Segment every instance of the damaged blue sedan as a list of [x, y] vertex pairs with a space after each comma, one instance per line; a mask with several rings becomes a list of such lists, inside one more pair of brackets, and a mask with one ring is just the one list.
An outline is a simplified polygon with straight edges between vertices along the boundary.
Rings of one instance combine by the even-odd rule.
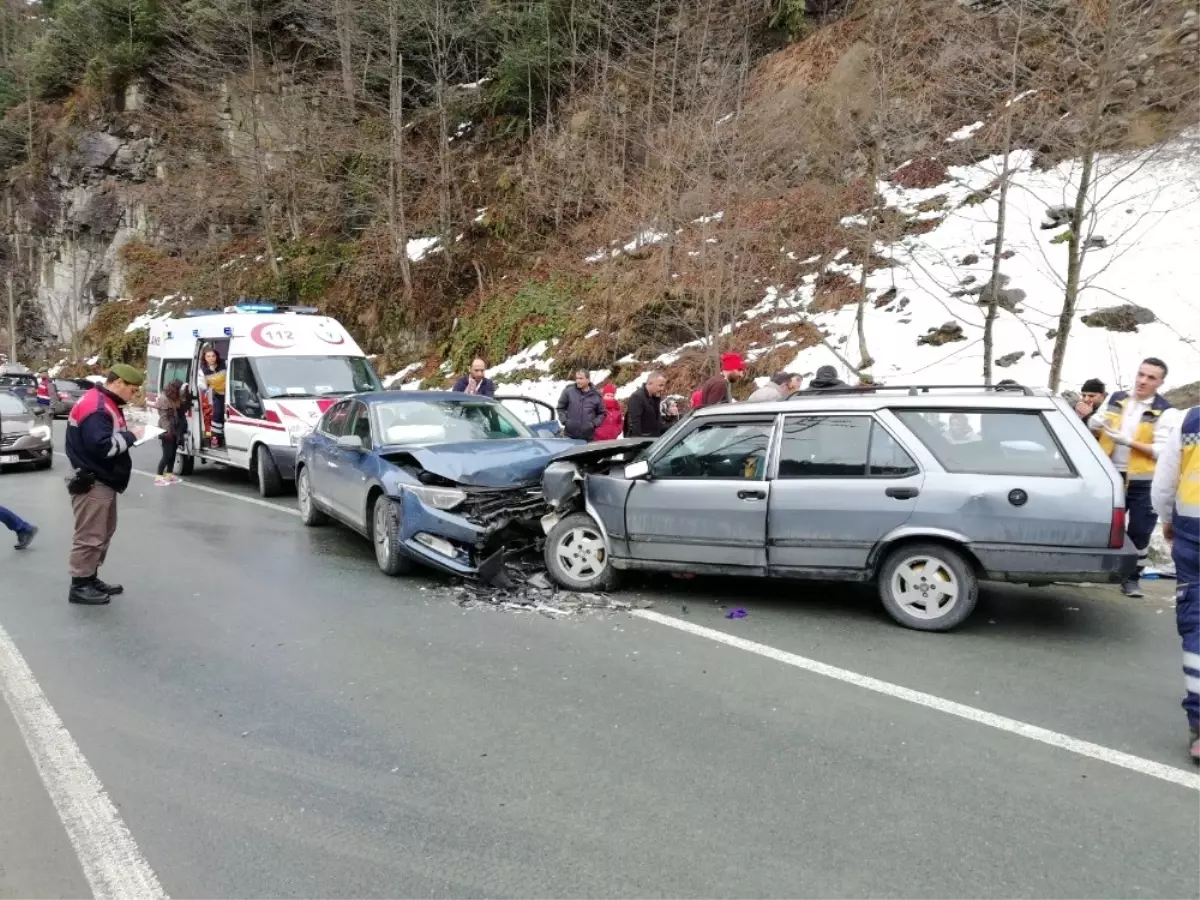
[[333, 518], [372, 540], [379, 569], [391, 577], [407, 573], [418, 563], [455, 575], [485, 577], [502, 566], [506, 547], [536, 540], [541, 517], [550, 511], [541, 494], [542, 471], [555, 455], [583, 442], [552, 437], [559, 429], [556, 420], [528, 426], [496, 399], [463, 393], [388, 391], [347, 396], [327, 409], [313, 431], [302, 438], [297, 458], [296, 481], [300, 514], [306, 526], [318, 526]]

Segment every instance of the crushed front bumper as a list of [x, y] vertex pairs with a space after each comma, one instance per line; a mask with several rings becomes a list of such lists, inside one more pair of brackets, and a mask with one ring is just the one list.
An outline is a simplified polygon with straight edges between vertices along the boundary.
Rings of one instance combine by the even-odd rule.
[[413, 559], [438, 570], [458, 576], [487, 578], [503, 567], [503, 556], [506, 546], [528, 545], [540, 532], [539, 519], [550, 510], [538, 488], [526, 488], [468, 491], [468, 498], [452, 511], [439, 510], [425, 504], [410, 491], [403, 491], [399, 499], [401, 524], [399, 538], [402, 547]]

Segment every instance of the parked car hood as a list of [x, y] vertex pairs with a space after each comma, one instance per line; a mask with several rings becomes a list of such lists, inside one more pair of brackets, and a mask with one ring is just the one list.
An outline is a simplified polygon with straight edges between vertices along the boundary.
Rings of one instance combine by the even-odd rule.
[[404, 465], [407, 457], [428, 472], [465, 486], [484, 487], [508, 487], [537, 482], [549, 461], [564, 450], [579, 446], [582, 442], [570, 439], [533, 439], [455, 442], [421, 445], [396, 445], [379, 447], [379, 455], [395, 464]]

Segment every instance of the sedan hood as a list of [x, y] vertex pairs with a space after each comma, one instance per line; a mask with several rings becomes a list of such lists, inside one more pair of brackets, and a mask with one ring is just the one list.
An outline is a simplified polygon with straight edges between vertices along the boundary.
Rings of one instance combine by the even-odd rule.
[[433, 474], [465, 486], [502, 488], [538, 482], [544, 469], [551, 459], [565, 450], [578, 446], [583, 442], [567, 439], [514, 439], [510, 440], [454, 442], [414, 446], [384, 446], [379, 448], [379, 455], [394, 463], [404, 465], [406, 455], [422, 468]]

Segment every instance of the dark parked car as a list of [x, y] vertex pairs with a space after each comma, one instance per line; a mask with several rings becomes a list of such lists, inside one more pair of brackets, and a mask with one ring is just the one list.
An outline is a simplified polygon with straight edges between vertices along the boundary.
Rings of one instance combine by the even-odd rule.
[[0, 468], [23, 464], [32, 464], [35, 468], [49, 469], [53, 464], [53, 453], [51, 427], [45, 415], [38, 410], [35, 399], [27, 400], [18, 396], [10, 389], [0, 388]]
[[550, 511], [542, 498], [541, 475], [551, 457], [581, 442], [538, 436], [556, 429], [557, 422], [528, 426], [496, 399], [463, 393], [392, 391], [358, 394], [341, 400], [326, 411], [313, 431], [300, 439], [296, 475], [299, 508], [305, 525], [320, 525], [331, 516], [373, 540], [378, 567], [389, 576], [403, 574], [419, 562], [451, 574], [486, 577], [501, 565], [506, 542], [537, 537], [540, 518]]
[[59, 378], [52, 381], [53, 395], [50, 400], [53, 417], [64, 417], [68, 416], [76, 403], [93, 385], [86, 380], [66, 379]]
[[0, 366], [0, 390], [7, 389], [14, 393], [21, 398], [36, 402], [38, 389], [38, 380], [37, 375], [22, 364], [5, 364]]

